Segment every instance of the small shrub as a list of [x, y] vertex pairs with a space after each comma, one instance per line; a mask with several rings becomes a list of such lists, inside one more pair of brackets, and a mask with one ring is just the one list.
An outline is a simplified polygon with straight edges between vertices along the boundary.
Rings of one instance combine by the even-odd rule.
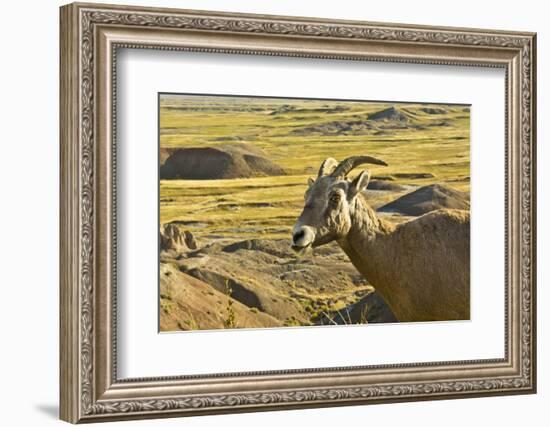
[[293, 316], [291, 316], [291, 317], [284, 320], [283, 325], [286, 326], [302, 326], [302, 324]]

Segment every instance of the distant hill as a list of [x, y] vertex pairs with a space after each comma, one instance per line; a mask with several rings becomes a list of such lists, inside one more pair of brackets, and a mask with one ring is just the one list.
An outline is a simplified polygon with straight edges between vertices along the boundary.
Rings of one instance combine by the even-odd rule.
[[358, 115], [350, 116], [342, 115], [336, 120], [327, 121], [305, 126], [298, 126], [290, 131], [290, 135], [301, 136], [314, 134], [325, 135], [323, 136], [344, 134], [357, 135], [365, 135], [378, 134], [382, 131], [387, 130], [414, 128], [419, 128], [420, 124], [414, 114], [403, 109], [392, 106], [367, 115], [359, 116]]
[[164, 163], [160, 167], [160, 179], [218, 179], [247, 178], [251, 177], [285, 175], [285, 171], [279, 166], [269, 159], [261, 149], [249, 144], [237, 144], [235, 145], [217, 145], [213, 147], [197, 147], [176, 149], [168, 155]]
[[390, 181], [385, 180], [375, 179], [376, 180], [372, 180], [368, 183], [367, 190], [392, 191], [403, 191], [407, 189], [407, 187]]
[[384, 120], [385, 121], [389, 121], [408, 122], [410, 119], [404, 112], [397, 108], [392, 106], [392, 107], [387, 108], [372, 114], [368, 115], [368, 120], [380, 121]]

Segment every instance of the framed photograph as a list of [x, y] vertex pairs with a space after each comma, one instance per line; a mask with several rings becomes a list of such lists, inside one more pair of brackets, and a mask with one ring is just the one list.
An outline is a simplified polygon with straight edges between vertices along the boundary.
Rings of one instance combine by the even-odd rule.
[[71, 423], [527, 393], [536, 392], [536, 233], [535, 130], [536, 36], [530, 33], [88, 4], [73, 4], [61, 7], [61, 162], [60, 417]]

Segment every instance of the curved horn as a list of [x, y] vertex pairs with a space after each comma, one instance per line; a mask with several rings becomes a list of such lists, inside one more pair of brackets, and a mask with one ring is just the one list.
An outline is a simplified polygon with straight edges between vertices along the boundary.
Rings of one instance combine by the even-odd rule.
[[330, 158], [325, 159], [321, 165], [321, 166], [318, 173], [318, 177], [319, 177], [331, 174], [334, 170], [337, 167], [338, 163], [334, 158]]
[[368, 163], [373, 164], [387, 166], [387, 163], [379, 159], [369, 156], [353, 156], [347, 158], [339, 163], [338, 165], [330, 175], [334, 177], [342, 178], [346, 177], [349, 172], [353, 169], [362, 164]]

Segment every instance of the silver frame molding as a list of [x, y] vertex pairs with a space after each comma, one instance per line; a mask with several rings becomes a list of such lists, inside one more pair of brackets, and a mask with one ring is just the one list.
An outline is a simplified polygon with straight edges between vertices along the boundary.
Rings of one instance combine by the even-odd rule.
[[[61, 210], [60, 227], [60, 417], [71, 423], [298, 408], [529, 393], [536, 392], [536, 209], [535, 130], [536, 34], [530, 33], [314, 19], [76, 3], [61, 7], [60, 66]], [[506, 87], [502, 89], [506, 102], [506, 207], [505, 338], [503, 359], [242, 373], [163, 378], [117, 379], [116, 363], [116, 61], [118, 48], [153, 49], [352, 60], [498, 67], [506, 70]]]

